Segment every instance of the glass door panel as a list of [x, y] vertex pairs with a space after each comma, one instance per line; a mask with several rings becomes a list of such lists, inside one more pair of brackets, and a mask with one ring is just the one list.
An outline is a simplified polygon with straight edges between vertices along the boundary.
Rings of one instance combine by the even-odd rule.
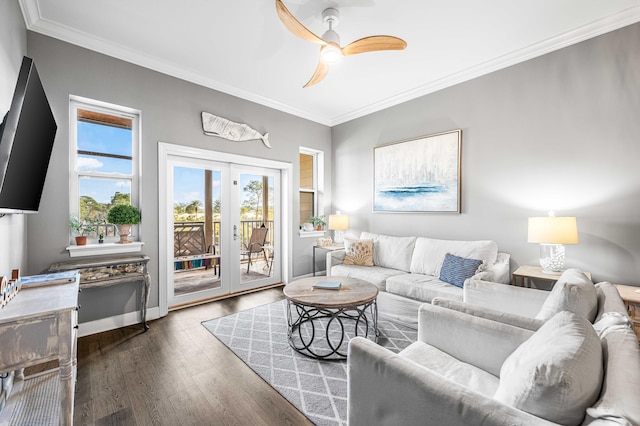
[[241, 291], [275, 283], [281, 281], [280, 269], [277, 261], [280, 230], [280, 216], [279, 205], [276, 201], [280, 196], [279, 190], [280, 170], [233, 165], [231, 174], [234, 185], [231, 201], [238, 209], [234, 235], [234, 242], [237, 248], [239, 265], [239, 276], [237, 280], [232, 280], [232, 291]]
[[224, 251], [220, 231], [225, 228], [222, 223], [222, 200], [221, 187], [226, 165], [222, 164], [216, 167], [216, 163], [204, 161], [191, 161], [187, 163], [175, 162], [172, 167], [173, 181], [172, 199], [173, 203], [173, 271], [169, 280], [170, 294], [170, 306], [178, 305], [222, 295], [228, 292], [221, 278], [221, 271], [223, 267]]

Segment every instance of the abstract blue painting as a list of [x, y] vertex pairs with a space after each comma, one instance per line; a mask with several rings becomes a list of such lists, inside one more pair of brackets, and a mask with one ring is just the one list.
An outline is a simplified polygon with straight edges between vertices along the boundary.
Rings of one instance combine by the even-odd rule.
[[447, 212], [460, 213], [461, 144], [462, 136], [461, 129], [376, 147], [374, 149], [374, 212]]

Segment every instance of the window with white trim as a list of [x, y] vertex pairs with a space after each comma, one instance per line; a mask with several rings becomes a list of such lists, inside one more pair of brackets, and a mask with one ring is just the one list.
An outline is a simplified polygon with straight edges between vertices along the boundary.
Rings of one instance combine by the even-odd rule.
[[323, 155], [322, 152], [306, 148], [301, 147], [299, 155], [300, 169], [299, 194], [300, 204], [300, 225], [309, 221], [310, 216], [317, 216], [321, 214], [319, 209], [321, 186], [320, 173]]
[[[89, 238], [96, 239], [101, 233], [106, 241], [115, 242], [115, 227], [106, 223], [107, 212], [115, 204], [131, 204], [140, 208], [139, 180], [140, 176], [140, 112], [133, 109], [72, 96], [70, 104], [70, 216], [77, 216], [86, 227]], [[133, 226], [130, 240], [139, 240], [139, 227]]]

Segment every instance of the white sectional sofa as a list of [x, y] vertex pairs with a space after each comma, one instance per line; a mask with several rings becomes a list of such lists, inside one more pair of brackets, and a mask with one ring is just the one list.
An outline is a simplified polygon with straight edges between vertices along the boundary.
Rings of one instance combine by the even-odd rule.
[[[481, 305], [446, 303], [444, 299], [420, 306], [418, 340], [397, 355], [367, 339], [356, 337], [349, 342], [348, 367], [348, 426], [370, 425], [553, 425], [557, 424], [591, 426], [619, 425], [640, 426], [640, 400], [636, 392], [640, 387], [640, 349], [624, 304], [614, 286], [606, 282], [595, 284], [574, 270], [564, 272], [551, 293], [535, 298], [537, 307], [527, 310], [531, 290], [476, 281], [474, 292], [484, 285], [488, 290], [477, 300]], [[484, 306], [494, 300], [500, 309], [509, 308], [510, 313], [499, 314]], [[544, 318], [529, 319], [539, 308]]]
[[[463, 288], [440, 280], [440, 274], [446, 254], [451, 254], [461, 258], [482, 260], [483, 264], [479, 267], [477, 273], [468, 279], [505, 283], [510, 281], [509, 254], [498, 252], [498, 245], [492, 240], [473, 241], [445, 240], [422, 237], [402, 237], [362, 232], [358, 240], [373, 240], [373, 266], [344, 265], [345, 249], [327, 253], [327, 275], [352, 277], [364, 280], [377, 286], [380, 292], [377, 303], [379, 314], [414, 327], [418, 325], [418, 307], [423, 303], [438, 297], [463, 301]], [[348, 247], [349, 237], [345, 243]]]

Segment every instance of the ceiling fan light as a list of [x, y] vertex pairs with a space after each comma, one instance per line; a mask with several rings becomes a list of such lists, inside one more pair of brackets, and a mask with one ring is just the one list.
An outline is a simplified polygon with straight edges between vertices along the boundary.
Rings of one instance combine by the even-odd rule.
[[338, 61], [342, 57], [342, 53], [340, 49], [333, 45], [329, 44], [322, 48], [321, 57], [323, 61], [329, 63]]

